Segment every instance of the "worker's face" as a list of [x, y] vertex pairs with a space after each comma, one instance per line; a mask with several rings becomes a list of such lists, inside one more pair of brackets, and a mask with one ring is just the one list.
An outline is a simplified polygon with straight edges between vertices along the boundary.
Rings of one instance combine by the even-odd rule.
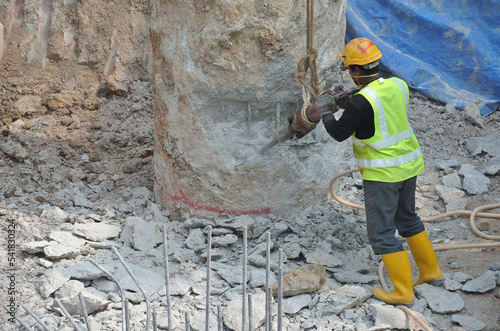
[[349, 66], [349, 74], [351, 77], [355, 77], [359, 75], [359, 69], [356, 67]]

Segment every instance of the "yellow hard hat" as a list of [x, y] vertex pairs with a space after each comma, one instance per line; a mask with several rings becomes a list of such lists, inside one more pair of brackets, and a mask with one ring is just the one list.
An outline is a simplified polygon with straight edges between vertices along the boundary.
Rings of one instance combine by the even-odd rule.
[[365, 65], [378, 61], [382, 56], [382, 54], [375, 44], [370, 40], [366, 38], [356, 38], [349, 41], [349, 42], [341, 53], [339, 53], [339, 57], [343, 58], [343, 62], [341, 64], [341, 69], [346, 71], [349, 65]]

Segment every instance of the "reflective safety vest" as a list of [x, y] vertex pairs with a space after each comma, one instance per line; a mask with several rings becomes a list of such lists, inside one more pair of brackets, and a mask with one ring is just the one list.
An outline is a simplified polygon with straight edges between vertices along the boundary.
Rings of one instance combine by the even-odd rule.
[[425, 169], [422, 153], [415, 135], [407, 119], [407, 113], [409, 98], [409, 90], [407, 84], [396, 77], [387, 79], [380, 78], [370, 83], [359, 91], [373, 107], [375, 130], [374, 135], [368, 139], [357, 139], [353, 133], [353, 149], [355, 158], [362, 177], [366, 180], [385, 182], [399, 182], [410, 178], [422, 173]]

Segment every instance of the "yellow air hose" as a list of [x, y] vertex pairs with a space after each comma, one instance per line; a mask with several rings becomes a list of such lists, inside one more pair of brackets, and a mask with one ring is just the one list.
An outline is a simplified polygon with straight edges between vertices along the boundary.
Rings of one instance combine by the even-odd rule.
[[[492, 204], [478, 207], [472, 211], [464, 210], [459, 210], [425, 218], [421, 218], [423, 222], [429, 222], [455, 215], [470, 215], [470, 225], [474, 233], [480, 237], [491, 240], [500, 240], [500, 236], [487, 235], [478, 230], [475, 224], [475, 217], [495, 218], [500, 220], [500, 214], [490, 213], [479, 213], [483, 210], [488, 209], [500, 208], [500, 203], [498, 204]], [[353, 173], [360, 170], [357, 168], [353, 168], [338, 174], [331, 179], [329, 186], [329, 190], [333, 198], [342, 204], [350, 207], [364, 210], [366, 208], [361, 205], [349, 202], [340, 198], [334, 191], [334, 184], [336, 180], [342, 177]], [[434, 247], [435, 251], [451, 250], [456, 249], [481, 248], [500, 247], [500, 243], [481, 243], [477, 244], [453, 245], [446, 245]], [[426, 330], [432, 330], [427, 326], [425, 322], [418, 318], [416, 314], [407, 307], [403, 306], [396, 306], [408, 314], [413, 318]], [[383, 274], [384, 265], [382, 260], [378, 269], [378, 273], [381, 285], [386, 291], [390, 291], [386, 284]]]

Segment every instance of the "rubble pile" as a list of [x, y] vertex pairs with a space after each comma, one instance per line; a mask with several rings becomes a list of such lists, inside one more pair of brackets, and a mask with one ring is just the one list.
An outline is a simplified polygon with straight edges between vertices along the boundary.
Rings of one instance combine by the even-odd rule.
[[[119, 330], [122, 322], [122, 302], [118, 285], [92, 262], [111, 273], [123, 288], [129, 303], [130, 329], [144, 329], [148, 310], [145, 298], [112, 249], [119, 252], [139, 281], [149, 301], [159, 329], [168, 329], [166, 284], [162, 226], [166, 226], [167, 232], [172, 324], [174, 330], [185, 330], [186, 315], [193, 330], [204, 330], [206, 309], [207, 251], [207, 228], [212, 226], [211, 259], [211, 329], [216, 329], [219, 306], [226, 330], [241, 330], [243, 228], [248, 229], [248, 292], [252, 295], [253, 324], [258, 330], [264, 329], [267, 233], [271, 239], [271, 282], [277, 282], [279, 249], [283, 252], [283, 273], [290, 279], [283, 302], [285, 330], [345, 330], [422, 329], [408, 321], [404, 311], [374, 299], [370, 289], [379, 282], [377, 271], [380, 260], [368, 246], [363, 212], [332, 201], [312, 207], [293, 217], [255, 217], [246, 215], [206, 219], [186, 217], [183, 221], [170, 219], [170, 213], [154, 201], [152, 191], [151, 150], [151, 97], [147, 82], [135, 82], [128, 97], [114, 96], [102, 103], [99, 113], [82, 109], [80, 125], [70, 130], [60, 120], [65, 114], [53, 112], [40, 117], [21, 119], [4, 128], [4, 135], [0, 138], [2, 191], [0, 197], [2, 232], [7, 233], [7, 224], [15, 224], [15, 274], [17, 314], [32, 326], [37, 324], [24, 307], [32, 311], [52, 330], [71, 330], [72, 326], [57, 304], [56, 298], [80, 326], [84, 324], [79, 297], [83, 297], [92, 330]], [[450, 117], [468, 132], [474, 132], [473, 124], [461, 118], [461, 111], [438, 105], [414, 94], [412, 117], [426, 157], [427, 171], [418, 178], [417, 207], [422, 216], [435, 215], [449, 210], [468, 209], [495, 202], [498, 196], [498, 136], [494, 118], [486, 117], [482, 136], [466, 136], [458, 145], [454, 137], [464, 132], [451, 130], [436, 138], [432, 127], [424, 124], [437, 120], [432, 116]], [[442, 287], [425, 284], [415, 288], [417, 300], [411, 309], [437, 331], [459, 326], [466, 330], [493, 330], [498, 321], [498, 314], [484, 306], [497, 305], [499, 298], [500, 262], [495, 248], [437, 253], [445, 275]], [[459, 244], [482, 241], [471, 234], [467, 218], [457, 217], [425, 224], [433, 244]], [[338, 194], [349, 201], [362, 203], [362, 187], [358, 173], [339, 179], [335, 186]], [[481, 231], [492, 234], [498, 233], [498, 224], [481, 218], [476, 224]], [[437, 110], [429, 117], [422, 116], [426, 106]], [[273, 299], [273, 323], [276, 323], [277, 298]], [[6, 261], [8, 252], [2, 249], [1, 261]], [[72, 135], [85, 138], [79, 141], [70, 140]], [[8, 240], [5, 235], [0, 241], [5, 248]], [[11, 316], [4, 310], [1, 316], [6, 320]]]

